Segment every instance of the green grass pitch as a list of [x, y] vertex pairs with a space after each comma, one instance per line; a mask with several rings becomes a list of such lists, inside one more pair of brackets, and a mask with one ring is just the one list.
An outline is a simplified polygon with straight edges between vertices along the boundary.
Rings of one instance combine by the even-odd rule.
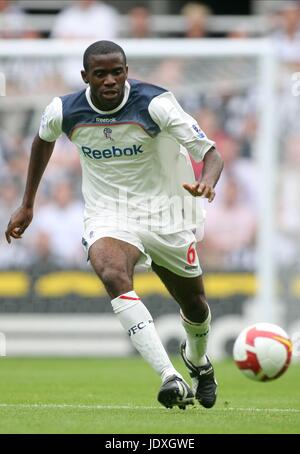
[[[28, 359], [0, 358], [0, 433], [57, 433], [156, 434], [251, 433], [300, 433], [300, 400], [299, 387], [300, 365], [292, 365], [285, 375], [276, 381], [268, 383], [256, 383], [244, 378], [231, 361], [216, 364], [216, 372], [219, 385], [219, 395], [217, 404], [213, 409], [207, 410], [197, 405], [184, 411], [177, 409], [167, 410], [160, 406], [156, 400], [157, 391], [160, 385], [159, 377], [138, 357], [127, 359]], [[186, 371], [179, 358], [175, 357], [174, 363], [187, 379]]]

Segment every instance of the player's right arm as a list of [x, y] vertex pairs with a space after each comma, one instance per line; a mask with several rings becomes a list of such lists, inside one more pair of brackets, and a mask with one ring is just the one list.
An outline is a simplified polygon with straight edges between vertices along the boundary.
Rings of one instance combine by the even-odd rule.
[[21, 238], [23, 233], [32, 221], [33, 215], [34, 202], [37, 190], [42, 177], [53, 151], [55, 142], [47, 142], [40, 138], [37, 134], [32, 145], [30, 160], [28, 169], [26, 185], [21, 206], [12, 214], [5, 233], [8, 243], [11, 243], [11, 237], [17, 239]]
[[43, 115], [39, 131], [33, 141], [30, 158], [25, 189], [21, 206], [13, 213], [8, 224], [5, 234], [7, 242], [11, 244], [11, 238], [20, 239], [23, 233], [32, 221], [34, 204], [36, 193], [42, 177], [52, 154], [55, 144], [56, 139], [61, 135], [62, 129], [62, 111], [61, 100], [55, 97], [52, 102], [46, 109]]

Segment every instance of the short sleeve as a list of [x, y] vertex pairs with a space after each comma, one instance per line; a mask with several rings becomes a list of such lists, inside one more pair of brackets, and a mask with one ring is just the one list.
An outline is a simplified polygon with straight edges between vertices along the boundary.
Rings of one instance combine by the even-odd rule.
[[58, 139], [62, 133], [62, 103], [61, 98], [55, 97], [52, 101], [46, 108], [42, 116], [39, 129], [39, 137], [43, 140], [49, 142], [53, 142]]
[[154, 122], [159, 126], [161, 130], [166, 132], [190, 152], [195, 161], [199, 162], [203, 159], [206, 152], [215, 145], [215, 142], [207, 138], [206, 134], [201, 129], [194, 118], [184, 111], [171, 92], [167, 92], [153, 99], [149, 105], [149, 113]]

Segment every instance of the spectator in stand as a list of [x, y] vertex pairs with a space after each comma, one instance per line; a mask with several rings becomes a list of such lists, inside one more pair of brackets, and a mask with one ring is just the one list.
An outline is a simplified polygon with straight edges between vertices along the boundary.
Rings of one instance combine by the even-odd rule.
[[126, 38], [136, 38], [134, 39], [152, 38], [153, 36], [152, 26], [151, 19], [151, 11], [146, 5], [142, 4], [138, 4], [128, 11], [128, 34], [126, 34]]
[[273, 33], [271, 36], [276, 50], [281, 62], [280, 71], [278, 75], [278, 84], [280, 97], [278, 103], [278, 114], [279, 118], [278, 125], [279, 133], [285, 136], [288, 134], [294, 135], [299, 132], [300, 124], [300, 105], [298, 96], [293, 96], [292, 87], [292, 76], [300, 72], [300, 3], [295, 1], [286, 1], [279, 4], [276, 10], [276, 14], [270, 19], [273, 19]]
[[6, 163], [10, 177], [14, 179], [19, 181], [23, 181], [25, 171], [26, 167], [26, 162], [28, 158], [28, 153], [25, 148], [25, 144], [24, 139], [20, 136], [16, 136], [11, 138], [11, 139], [7, 145], [6, 150], [6, 155], [5, 157]]
[[[82, 217], [83, 209], [82, 202], [74, 198], [72, 185], [68, 181], [57, 182], [52, 190], [52, 196], [49, 203], [39, 209], [38, 215], [33, 222], [33, 247], [38, 247], [34, 252], [35, 256], [40, 252], [45, 253], [45, 249], [51, 252], [57, 265], [66, 266], [72, 266], [82, 263], [83, 253], [82, 245], [78, 239], [82, 236], [83, 226], [77, 219]], [[41, 248], [41, 239], [47, 243], [45, 248]]]
[[57, 181], [68, 179], [76, 182], [76, 194], [80, 194], [81, 186], [81, 173], [80, 158], [77, 150], [73, 143], [68, 140], [66, 136], [62, 136], [56, 141], [55, 149], [48, 167], [45, 177], [44, 181], [47, 186], [55, 186], [57, 183]]
[[244, 22], [242, 22], [234, 28], [229, 32], [228, 33], [226, 37], [230, 39], [247, 39], [251, 37], [251, 35], [247, 28], [247, 24]]
[[279, 4], [277, 8], [277, 13], [276, 28], [272, 35], [275, 47], [282, 62], [288, 65], [292, 65], [300, 66], [300, 7], [298, 2], [294, 1], [286, 1]]
[[39, 32], [27, 29], [26, 24], [26, 15], [21, 9], [16, 6], [14, 1], [10, 0], [0, 0], [0, 39], [22, 39], [26, 38], [35, 39], [41, 37]]
[[99, 40], [103, 39], [110, 40], [115, 39], [119, 33], [119, 21], [118, 12], [112, 7], [101, 1], [101, 2], [94, 0], [79, 0], [72, 2], [71, 6], [59, 13], [53, 27], [52, 34], [52, 38], [69, 39], [95, 39]]
[[186, 31], [183, 37], [190, 38], [206, 38], [211, 36], [208, 31], [208, 27], [207, 27], [209, 16], [211, 15], [211, 11], [209, 7], [203, 4], [195, 3], [188, 3], [181, 9], [181, 14], [185, 17], [186, 21]]
[[11, 39], [22, 38], [24, 34], [25, 20], [25, 15], [12, 1], [6, 0], [0, 0], [0, 39]]
[[51, 236], [46, 232], [42, 230], [38, 230], [35, 235], [31, 235], [29, 240], [30, 248], [32, 252], [30, 265], [31, 269], [37, 269], [41, 273], [44, 269], [47, 273], [52, 265], [55, 269], [59, 266], [64, 267], [64, 265], [57, 257], [52, 249], [51, 240]]
[[[100, 2], [95, 0], [79, 0], [72, 2], [71, 6], [59, 13], [55, 22], [51, 35], [53, 38], [62, 39], [90, 39], [91, 41], [100, 40], [115, 40], [119, 35], [119, 16], [117, 10], [104, 2]], [[82, 88], [82, 80], [80, 76], [80, 71], [82, 68], [82, 62], [80, 58], [71, 58], [66, 60], [61, 66], [61, 75], [68, 87], [72, 90], [76, 90]]]
[[18, 195], [20, 190], [16, 181], [12, 180], [13, 179], [8, 177], [1, 179], [0, 187], [0, 228], [2, 232], [5, 225], [5, 219], [7, 216], [7, 212], [11, 211], [19, 199]]
[[[7, 213], [11, 211], [20, 198], [20, 188], [17, 181], [15, 181], [11, 177], [1, 178], [0, 183], [0, 231], [4, 232], [5, 228]], [[14, 244], [11, 251], [5, 242], [3, 233], [0, 237], [0, 269], [11, 267], [23, 267], [30, 264], [30, 254], [28, 254], [28, 249], [25, 243], [21, 245], [19, 244]]]
[[239, 191], [245, 205], [255, 211], [258, 211], [259, 191], [261, 176], [254, 161], [252, 159], [241, 157], [241, 143], [231, 136], [224, 133], [222, 137], [220, 134], [218, 141], [218, 146], [221, 155], [224, 161], [224, 169], [218, 185], [218, 198], [217, 196], [215, 205], [224, 203], [223, 199], [226, 187], [233, 177], [239, 186]]
[[150, 75], [147, 79], [150, 79], [150, 77], [153, 84], [157, 84], [159, 83], [163, 86], [168, 86], [171, 90], [175, 92], [184, 82], [184, 75], [183, 70], [184, 62], [182, 59], [174, 57], [175, 58], [169, 58], [163, 59], [159, 65], [155, 67], [154, 71]]
[[298, 135], [291, 136], [287, 138], [283, 159], [281, 166], [280, 175], [278, 186], [280, 187], [279, 196], [279, 218], [281, 231], [286, 235], [297, 240], [298, 244], [300, 244], [300, 166], [300, 136], [298, 132]]
[[245, 204], [241, 196], [239, 182], [232, 176], [227, 178], [226, 182], [223, 189], [223, 196], [222, 203], [212, 210], [208, 209], [206, 224], [206, 231], [203, 243], [200, 247], [200, 257], [207, 261], [206, 266], [217, 268], [232, 269], [247, 269], [252, 270], [254, 267], [254, 245], [257, 223], [256, 214], [251, 208]]
[[[8, 156], [10, 152], [10, 148], [5, 137], [4, 138], [0, 132], [0, 181], [2, 181], [6, 177], [9, 179], [11, 177], [10, 172], [8, 165]], [[3, 125], [1, 125], [3, 129]]]
[[278, 230], [277, 243], [278, 261], [281, 265], [290, 267], [292, 272], [299, 269], [300, 261], [300, 194], [300, 152], [300, 135], [298, 130], [297, 134], [288, 136], [283, 146], [283, 154], [278, 177], [277, 185], [279, 189], [278, 194], [277, 219]]

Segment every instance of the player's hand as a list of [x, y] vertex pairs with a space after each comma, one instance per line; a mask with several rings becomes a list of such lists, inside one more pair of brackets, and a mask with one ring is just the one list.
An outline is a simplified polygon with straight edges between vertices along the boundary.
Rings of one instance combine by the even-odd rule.
[[209, 202], [213, 201], [215, 197], [215, 191], [213, 185], [207, 182], [203, 181], [201, 182], [197, 182], [193, 184], [189, 184], [185, 183], [182, 185], [184, 189], [186, 189], [191, 195], [195, 197], [200, 196], [200, 197], [207, 198]]
[[33, 217], [33, 209], [22, 206], [16, 210], [12, 215], [7, 227], [5, 234], [7, 242], [11, 244], [11, 237], [17, 239], [22, 238], [22, 235], [31, 222]]

